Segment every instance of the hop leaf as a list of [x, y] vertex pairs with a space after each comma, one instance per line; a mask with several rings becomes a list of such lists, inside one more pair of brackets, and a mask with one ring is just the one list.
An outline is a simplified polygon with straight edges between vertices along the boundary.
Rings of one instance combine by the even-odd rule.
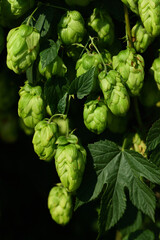
[[38, 122], [42, 120], [44, 117], [45, 113], [45, 109], [43, 97], [42, 92], [42, 88], [39, 86], [31, 87], [33, 86], [29, 85], [27, 81], [26, 81], [24, 86], [22, 87], [21, 88], [19, 92], [20, 98], [18, 104], [18, 114], [23, 120], [26, 126], [30, 128], [34, 128]]
[[68, 191], [72, 192], [78, 189], [81, 183], [85, 167], [86, 159], [86, 152], [84, 148], [80, 145], [77, 143], [68, 143], [64, 141], [64, 136], [63, 138], [63, 145], [59, 144], [56, 151], [55, 158], [55, 163], [57, 172], [64, 187], [65, 187], [69, 190]]
[[58, 131], [58, 126], [55, 122], [51, 122], [46, 119], [45, 119], [41, 121], [35, 126], [35, 131], [32, 142], [34, 147], [34, 150], [37, 154], [41, 160], [49, 161], [52, 160], [53, 157], [55, 153], [56, 148], [56, 144], [55, 143], [58, 137], [59, 132]]
[[50, 190], [48, 198], [48, 208], [50, 212], [52, 219], [58, 224], [62, 225], [66, 225], [70, 220], [72, 216], [72, 210], [73, 212], [72, 203], [72, 199], [71, 194], [60, 184], [56, 184], [58, 185], [54, 187]]
[[10, 30], [7, 37], [7, 64], [8, 68], [12, 70], [16, 73], [19, 74], [25, 72], [33, 63], [36, 60], [39, 49], [39, 45], [40, 35], [38, 31], [32, 27], [27, 25], [22, 24], [21, 26]]

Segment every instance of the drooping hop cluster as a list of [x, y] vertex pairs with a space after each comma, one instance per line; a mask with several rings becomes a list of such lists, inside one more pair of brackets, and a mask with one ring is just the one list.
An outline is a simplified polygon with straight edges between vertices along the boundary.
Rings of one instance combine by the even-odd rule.
[[143, 24], [147, 32], [153, 36], [151, 37], [155, 37], [159, 35], [160, 33], [160, 7], [159, 0], [139, 0], [138, 3], [139, 14], [141, 18]]
[[63, 77], [67, 71], [67, 68], [64, 63], [62, 59], [58, 56], [57, 56], [54, 61], [50, 63], [50, 64], [43, 68], [42, 69], [42, 64], [40, 60], [39, 65], [39, 71], [46, 79], [50, 79], [53, 75], [57, 75], [58, 76]]
[[114, 39], [114, 25], [112, 19], [108, 13], [105, 9], [95, 8], [89, 19], [88, 25], [97, 33], [99, 39], [99, 43], [103, 46], [107, 45], [111, 45], [113, 43]]
[[52, 219], [58, 224], [62, 225], [66, 225], [70, 220], [72, 216], [73, 208], [72, 198], [71, 193], [68, 192], [61, 184], [57, 184], [57, 186], [55, 186], [50, 190], [48, 198], [48, 208], [50, 212]]
[[67, 137], [63, 136], [59, 137], [56, 143], [58, 144], [55, 156], [55, 164], [58, 175], [64, 187], [70, 192], [76, 191], [79, 187], [81, 183], [85, 167], [86, 161], [86, 150], [79, 144], [78, 143], [78, 138], [74, 135], [70, 135]]
[[18, 104], [18, 114], [23, 120], [26, 126], [30, 128], [34, 128], [38, 122], [42, 120], [45, 116], [45, 106], [43, 98], [42, 88], [40, 86], [36, 86], [34, 87], [29, 84], [28, 81], [26, 81], [24, 86], [22, 87], [21, 88], [19, 92], [20, 98]]
[[85, 28], [84, 24], [84, 20], [82, 16], [79, 11], [73, 10], [75, 11], [66, 11], [68, 12], [64, 15], [62, 17], [58, 25], [58, 36], [60, 40], [61, 40], [63, 44], [67, 45], [75, 43], [79, 43], [82, 41], [86, 31]]
[[55, 143], [59, 135], [58, 125], [54, 122], [50, 121], [47, 119], [43, 119], [42, 121], [38, 122], [38, 123], [35, 127], [35, 133], [34, 133], [32, 142], [34, 147], [34, 150], [37, 154], [41, 160], [50, 161], [51, 161], [53, 157], [55, 154], [56, 149], [56, 145]]
[[104, 99], [108, 107], [114, 115], [122, 116], [126, 114], [130, 106], [130, 98], [128, 94], [127, 90], [124, 84], [123, 85], [123, 80], [119, 73], [115, 70], [110, 70], [107, 74], [106, 71], [102, 71], [98, 76], [100, 84], [100, 87], [103, 93], [104, 97]]
[[143, 57], [139, 54], [137, 54], [135, 50], [132, 48], [128, 48], [125, 50], [123, 50], [119, 52], [117, 56], [113, 56], [113, 69], [117, 70], [120, 74], [124, 80], [129, 90], [131, 95], [135, 95], [133, 96], [139, 95], [141, 89], [143, 85], [144, 77], [144, 61]]
[[129, 9], [138, 15], [139, 14], [138, 5], [138, 0], [121, 0]]
[[20, 74], [26, 71], [33, 63], [36, 59], [38, 54], [39, 48], [40, 33], [34, 28], [30, 26], [23, 24], [21, 26], [11, 29], [8, 34], [7, 39], [7, 64], [8, 68], [14, 71], [15, 73]]
[[140, 21], [137, 21], [137, 22], [134, 27], [133, 27], [131, 31], [132, 39], [133, 44], [135, 49], [136, 49], [136, 51], [141, 53], [145, 52], [148, 47], [154, 39], [155, 38], [151, 36], [146, 30]]
[[98, 100], [92, 100], [88, 102], [84, 105], [83, 116], [85, 126], [92, 132], [97, 133], [95, 134], [99, 134], [101, 133], [106, 129], [107, 125], [108, 109], [104, 102], [97, 99]]

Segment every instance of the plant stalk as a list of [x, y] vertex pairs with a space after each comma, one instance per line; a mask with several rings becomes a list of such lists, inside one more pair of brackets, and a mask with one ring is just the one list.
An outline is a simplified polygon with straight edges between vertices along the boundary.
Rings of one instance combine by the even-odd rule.
[[130, 26], [129, 15], [127, 6], [124, 4], [124, 13], [125, 21], [126, 29], [127, 43], [128, 47], [131, 48], [133, 47], [132, 40], [131, 31]]

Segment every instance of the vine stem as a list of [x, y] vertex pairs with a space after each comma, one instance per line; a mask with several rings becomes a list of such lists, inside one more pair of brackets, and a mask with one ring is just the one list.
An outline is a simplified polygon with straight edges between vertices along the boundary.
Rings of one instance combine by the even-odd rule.
[[36, 11], [38, 10], [39, 6], [37, 6], [31, 14], [28, 19], [26, 25], [29, 25], [31, 19]]
[[47, 3], [39, 2], [39, 5], [42, 6], [43, 5], [54, 8], [66, 11], [68, 11], [68, 9], [63, 7], [58, 6], [50, 4], [51, 3]]
[[127, 6], [124, 4], [124, 15], [125, 19], [126, 29], [127, 43], [129, 48], [132, 48], [133, 47], [132, 40], [131, 31], [130, 26], [129, 15]]
[[90, 35], [89, 37], [91, 41], [91, 45], [92, 44], [99, 55], [103, 64], [105, 72], [106, 71], [107, 71], [106, 65], [103, 59], [101, 54], [98, 49], [94, 43], [93, 39]]

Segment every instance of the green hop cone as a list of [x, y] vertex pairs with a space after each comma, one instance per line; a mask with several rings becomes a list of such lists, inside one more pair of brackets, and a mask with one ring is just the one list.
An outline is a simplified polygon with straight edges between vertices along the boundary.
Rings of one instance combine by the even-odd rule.
[[138, 0], [121, 0], [130, 10], [138, 15], [139, 15], [138, 6]]
[[160, 17], [159, 19], [160, 11], [160, 4], [159, 0], [139, 0], [138, 3], [139, 14], [141, 18], [143, 24], [147, 32], [153, 36], [154, 37], [158, 36], [160, 33]]
[[103, 46], [107, 45], [107, 46], [112, 44], [114, 40], [114, 25], [112, 19], [108, 13], [105, 9], [95, 8], [94, 8], [93, 12], [90, 17], [89, 20], [88, 24], [91, 28], [92, 29], [97, 33], [99, 39], [99, 43]]
[[118, 72], [114, 70], [110, 70], [107, 74], [104, 70], [98, 76], [100, 84], [100, 87], [103, 93], [105, 101], [108, 107], [114, 115], [122, 116], [126, 114], [130, 106], [130, 99], [127, 91], [125, 86], [124, 86], [122, 82], [123, 80], [119, 73]]
[[113, 63], [113, 69], [117, 70], [120, 74], [124, 80], [129, 90], [131, 95], [135, 96], [140, 94], [140, 91], [143, 85], [144, 77], [144, 60], [142, 56], [136, 53], [134, 49], [132, 48], [128, 48], [125, 50], [123, 50], [119, 52], [117, 56], [113, 56], [113, 60], [112, 65]]
[[36, 59], [38, 54], [39, 48], [40, 33], [34, 28], [30, 26], [22, 24], [21, 26], [15, 28], [10, 30], [7, 37], [7, 64], [8, 68], [14, 71], [15, 73], [20, 74], [26, 71], [33, 63]]
[[34, 87], [30, 85], [29, 85], [28, 81], [26, 81], [24, 86], [22, 87], [21, 88], [19, 92], [20, 98], [18, 102], [18, 114], [23, 120], [25, 125], [30, 128], [34, 128], [38, 122], [42, 120], [44, 118], [45, 114], [45, 107], [43, 98], [42, 89], [40, 86], [36, 86]]
[[156, 58], [153, 62], [151, 68], [151, 72], [153, 72], [154, 78], [156, 82], [158, 88], [160, 91], [160, 58]]
[[56, 113], [54, 117], [52, 117], [52, 121], [58, 125], [59, 133], [60, 136], [64, 136], [68, 135], [69, 129], [69, 118], [68, 120], [67, 115], [62, 115], [56, 116]]
[[55, 155], [56, 145], [55, 143], [58, 137], [59, 132], [58, 131], [58, 126], [56, 123], [52, 122], [51, 122], [47, 119], [45, 119], [41, 121], [35, 126], [35, 133], [34, 133], [32, 142], [34, 147], [34, 150], [37, 154], [41, 160], [50, 161], [51, 161], [54, 155]]
[[68, 4], [70, 6], [74, 6], [75, 5], [83, 7], [87, 6], [91, 1], [94, 1], [92, 0], [65, 0], [66, 4]]
[[43, 68], [42, 67], [41, 60], [39, 63], [39, 71], [41, 74], [42, 75], [47, 79], [51, 78], [53, 75], [57, 75], [58, 76], [63, 77], [67, 71], [67, 68], [64, 63], [62, 59], [58, 56], [57, 56], [54, 61], [50, 63], [50, 64]]
[[67, 45], [75, 43], [79, 43], [82, 41], [86, 31], [85, 28], [84, 24], [84, 20], [80, 12], [73, 10], [75, 11], [66, 11], [68, 12], [64, 15], [62, 17], [58, 25], [58, 36], [60, 40], [61, 40], [63, 44]]
[[5, 38], [3, 29], [0, 25], [0, 54], [4, 48], [5, 44]]
[[68, 137], [62, 136], [58, 138], [57, 143], [58, 144], [55, 156], [55, 164], [58, 175], [63, 185], [67, 190], [71, 192], [76, 191], [79, 187], [81, 183], [83, 175], [85, 169], [86, 159], [86, 150], [79, 144], [78, 143], [78, 138], [74, 135], [69, 135]]
[[70, 220], [72, 216], [73, 208], [72, 198], [71, 193], [68, 192], [61, 184], [57, 184], [57, 186], [54, 186], [50, 191], [48, 197], [48, 208], [50, 212], [52, 219], [58, 224], [62, 225], [66, 225]]
[[146, 30], [143, 26], [141, 22], [139, 20], [133, 27], [131, 31], [132, 40], [134, 47], [136, 50], [136, 51], [141, 53], [145, 52], [148, 47], [154, 39]]
[[100, 134], [106, 129], [107, 125], [108, 109], [104, 102], [98, 99], [96, 100], [92, 100], [88, 102], [84, 105], [83, 116], [85, 126], [92, 132], [97, 133], [95, 134]]

